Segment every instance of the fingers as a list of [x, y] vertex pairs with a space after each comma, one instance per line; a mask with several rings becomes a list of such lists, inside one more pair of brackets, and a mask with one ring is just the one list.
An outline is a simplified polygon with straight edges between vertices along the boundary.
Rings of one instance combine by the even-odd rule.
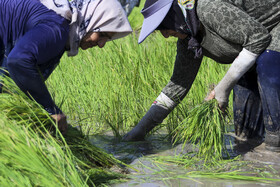
[[215, 99], [215, 91], [213, 90], [209, 93], [208, 94], [205, 99], [205, 101], [209, 101], [213, 99]]
[[[218, 103], [219, 107], [222, 112], [225, 112], [227, 108], [228, 104], [228, 102], [222, 102], [218, 100], [217, 99]], [[215, 91], [214, 88], [211, 92], [210, 90], [210, 94], [209, 92], [205, 99], [205, 101], [209, 101], [213, 99], [216, 99], [215, 96]]]
[[219, 107], [222, 112], [224, 113], [226, 110], [228, 106], [228, 103], [226, 102], [227, 103], [223, 102], [217, 102], [219, 103]]
[[67, 132], [67, 128], [68, 126], [67, 121], [67, 117], [63, 114], [54, 114], [56, 115], [51, 115], [51, 116], [55, 121], [58, 127], [58, 128], [63, 135], [65, 135]]

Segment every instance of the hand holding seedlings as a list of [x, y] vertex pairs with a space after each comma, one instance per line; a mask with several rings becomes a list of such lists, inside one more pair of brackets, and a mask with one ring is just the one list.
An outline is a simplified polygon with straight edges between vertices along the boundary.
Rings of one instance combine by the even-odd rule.
[[[206, 96], [205, 101], [211, 101], [209, 100], [215, 99], [215, 90], [211, 90], [213, 91], [209, 91], [211, 92]], [[218, 102], [218, 105], [221, 111], [224, 112], [225, 112], [226, 108], [227, 108], [228, 104], [227, 102], [220, 102], [222, 103]]]

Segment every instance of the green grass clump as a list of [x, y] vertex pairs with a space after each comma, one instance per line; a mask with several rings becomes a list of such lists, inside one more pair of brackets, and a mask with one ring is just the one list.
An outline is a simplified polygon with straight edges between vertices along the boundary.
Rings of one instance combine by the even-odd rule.
[[215, 159], [213, 160], [222, 158], [222, 154], [223, 150], [226, 150], [224, 142], [224, 134], [226, 131], [226, 123], [221, 111], [218, 106], [217, 100], [210, 100], [199, 105], [195, 107], [189, 111], [185, 120], [175, 129], [174, 136], [175, 137], [174, 142], [176, 143], [180, 141], [184, 141], [184, 144], [189, 143], [197, 144], [199, 146], [197, 155], [204, 158], [206, 160]]
[[28, 125], [28, 127], [37, 128], [39, 127], [38, 124], [41, 124], [42, 127], [49, 129], [53, 126], [53, 122], [51, 118], [46, 111], [41, 108], [38, 103], [37, 103], [33, 101], [17, 87], [13, 81], [8, 77], [4, 77], [0, 79], [3, 86], [3, 93], [0, 94], [0, 110], [6, 117], [8, 119], [16, 121], [18, 125]]
[[86, 168], [99, 167], [108, 168], [122, 164], [122, 162], [118, 160], [111, 155], [106, 153], [102, 149], [95, 146], [95, 145], [91, 144], [87, 137], [80, 131], [76, 128], [69, 126], [68, 131], [64, 138], [67, 144], [74, 155], [81, 160]]
[[54, 138], [46, 135], [46, 133], [42, 139], [43, 134], [38, 135], [38, 131], [36, 132], [26, 126], [22, 122], [19, 126], [16, 121], [8, 120], [1, 111], [0, 118], [0, 129], [1, 134], [0, 139], [0, 186], [6, 187], [17, 186], [56, 186], [60, 187], [67, 186], [87, 186], [86, 180], [82, 178], [77, 168], [77, 164], [74, 158], [66, 147], [61, 147]]
[[[30, 183], [33, 186], [81, 186], [101, 184], [124, 176], [121, 174], [122, 170], [122, 163], [111, 155], [105, 152], [101, 149], [93, 145], [89, 142], [88, 137], [79, 130], [69, 125], [68, 132], [64, 137], [60, 134], [56, 124], [45, 110], [40, 107], [38, 103], [27, 97], [10, 79], [6, 77], [1, 80], [4, 86], [4, 93], [0, 93], [0, 113], [2, 121], [0, 121], [1, 134], [0, 143], [0, 165], [2, 165], [0, 172], [3, 180], [0, 180], [0, 186], [4, 186], [10, 182], [13, 182], [17, 176], [23, 180], [16, 181], [15, 185], [22, 186]], [[111, 171], [111, 167], [118, 168], [117, 172]], [[104, 176], [111, 176], [106, 180]], [[51, 180], [48, 185], [46, 183]]]

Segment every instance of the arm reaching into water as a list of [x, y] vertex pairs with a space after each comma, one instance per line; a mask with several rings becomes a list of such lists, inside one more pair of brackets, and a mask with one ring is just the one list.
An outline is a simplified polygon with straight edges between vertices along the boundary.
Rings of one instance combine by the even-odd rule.
[[155, 127], [163, 121], [168, 115], [180, 102], [184, 98], [188, 92], [196, 76], [200, 66], [202, 58], [194, 59], [194, 53], [187, 49], [188, 40], [178, 39], [177, 46], [177, 52], [173, 74], [169, 83], [165, 86], [160, 94], [145, 115], [137, 125], [128, 133], [123, 137], [123, 141], [135, 141], [144, 140], [145, 136]]

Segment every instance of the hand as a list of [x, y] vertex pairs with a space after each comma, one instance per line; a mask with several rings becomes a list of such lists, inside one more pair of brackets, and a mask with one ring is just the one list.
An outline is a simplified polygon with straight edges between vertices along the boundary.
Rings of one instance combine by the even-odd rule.
[[[222, 112], [226, 112], [225, 111], [228, 105], [228, 102], [222, 102], [218, 100], [217, 100], [219, 104], [219, 107]], [[209, 101], [213, 99], [217, 99], [215, 97], [215, 90], [214, 89], [206, 96], [205, 101]]]
[[51, 116], [55, 121], [58, 126], [58, 128], [62, 134], [63, 135], [65, 135], [67, 132], [67, 128], [68, 126], [66, 116], [63, 114], [54, 114], [56, 115], [51, 115]]
[[205, 99], [205, 101], [209, 101], [213, 99], [215, 99], [215, 92], [214, 90], [210, 91], [210, 94], [209, 92]]
[[211, 93], [212, 99], [214, 94], [214, 98], [218, 101], [220, 109], [223, 111], [227, 108], [229, 95], [230, 95], [231, 91], [234, 87], [238, 81], [254, 64], [259, 54], [255, 54], [243, 48], [242, 50], [233, 62], [226, 74], [214, 89], [214, 93]]

